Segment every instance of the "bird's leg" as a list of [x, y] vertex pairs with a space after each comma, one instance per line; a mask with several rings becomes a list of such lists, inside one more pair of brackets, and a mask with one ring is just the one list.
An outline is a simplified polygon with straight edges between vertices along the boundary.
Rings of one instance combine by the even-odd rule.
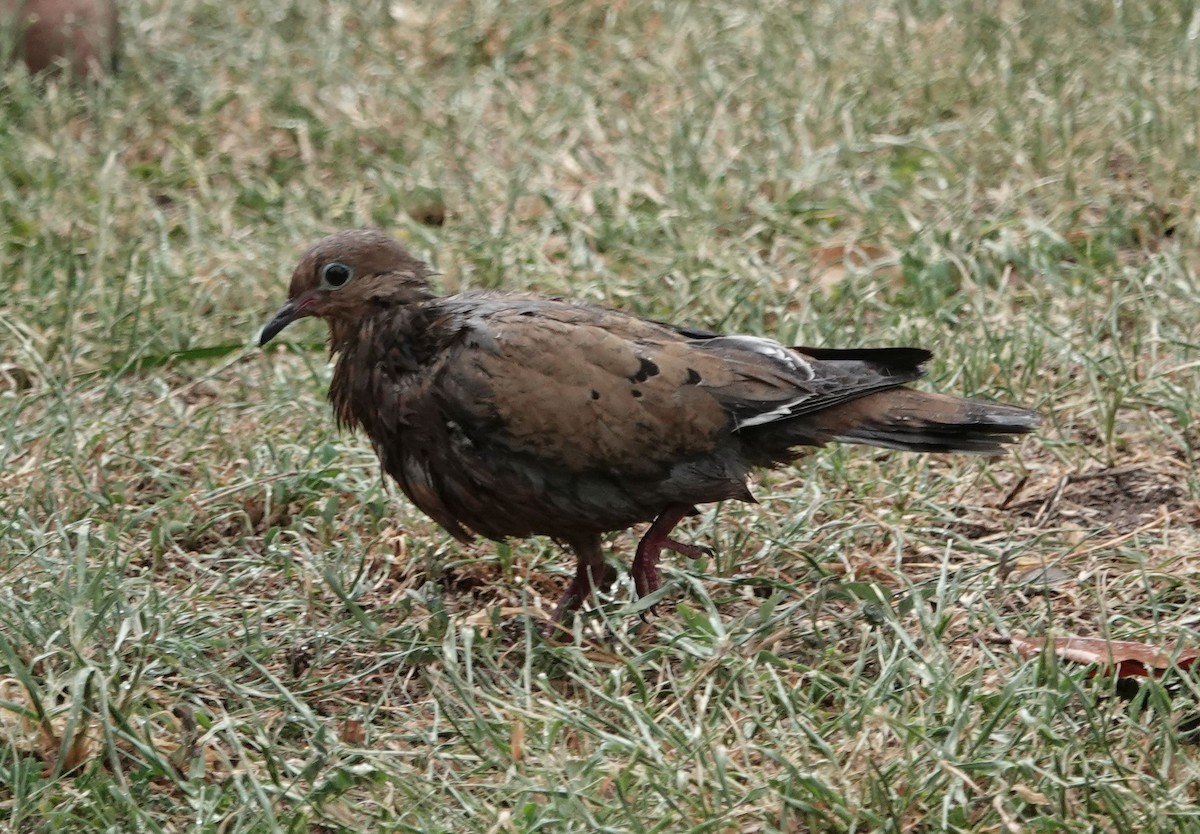
[[615, 570], [604, 559], [600, 534], [593, 534], [571, 539], [565, 542], [577, 555], [577, 574], [558, 602], [552, 617], [552, 631], [571, 613], [576, 610], [593, 591], [608, 588], [615, 578]]
[[638, 597], [644, 597], [658, 589], [661, 583], [657, 565], [662, 549], [668, 549], [690, 558], [713, 554], [711, 548], [684, 543], [670, 538], [670, 534], [676, 525], [694, 509], [690, 505], [670, 505], [657, 516], [639, 542], [630, 570]]

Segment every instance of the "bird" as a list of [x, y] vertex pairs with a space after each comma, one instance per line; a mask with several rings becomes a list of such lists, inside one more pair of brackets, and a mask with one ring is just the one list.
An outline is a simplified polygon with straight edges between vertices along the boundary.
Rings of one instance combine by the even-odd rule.
[[576, 570], [550, 617], [557, 628], [597, 590], [607, 589], [617, 577], [603, 550], [603, 534], [650, 522], [636, 547], [630, 570], [636, 593], [643, 598], [660, 588], [659, 558], [665, 549], [694, 558], [710, 550], [671, 537], [676, 525], [703, 504], [727, 500], [755, 502], [746, 482], [752, 470], [785, 466], [815, 447], [840, 442], [907, 451], [997, 454], [1039, 425], [1040, 414], [1027, 408], [918, 390], [908, 385], [924, 375], [931, 352], [915, 347], [850, 348], [796, 347], [758, 335], [729, 335], [667, 323], [583, 301], [488, 289], [441, 296], [431, 288], [431, 268], [382, 230], [358, 229], [339, 231], [311, 245], [292, 273], [286, 302], [260, 331], [261, 347], [304, 316], [324, 319], [334, 363], [328, 394], [337, 426], [365, 431], [383, 468], [417, 508], [462, 542], [548, 536], [575, 554]]

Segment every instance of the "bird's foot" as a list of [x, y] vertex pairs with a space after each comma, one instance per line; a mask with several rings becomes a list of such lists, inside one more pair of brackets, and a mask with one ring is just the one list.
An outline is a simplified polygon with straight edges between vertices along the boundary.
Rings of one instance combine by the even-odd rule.
[[712, 557], [716, 552], [709, 546], [685, 543], [672, 539], [667, 539], [658, 546], [657, 551], [652, 555], [639, 546], [638, 555], [631, 566], [630, 571], [639, 598], [646, 596], [661, 588], [661, 574], [657, 566], [659, 556], [664, 549], [672, 551], [689, 558]]
[[599, 536], [582, 538], [569, 544], [576, 553], [578, 559], [576, 575], [559, 600], [552, 615], [550, 623], [546, 629], [545, 636], [552, 639], [570, 638], [570, 631], [564, 624], [570, 614], [577, 610], [594, 590], [601, 590], [610, 586], [615, 578], [615, 569], [605, 561], [602, 554]]
[[690, 558], [696, 558], [713, 555], [713, 550], [709, 547], [680, 542], [670, 537], [671, 530], [693, 509], [686, 505], [674, 505], [663, 511], [655, 520], [639, 542], [630, 570], [638, 597], [644, 597], [656, 591], [661, 585], [661, 577], [657, 566], [662, 550], [668, 549]]
[[587, 573], [580, 571], [565, 591], [556, 606], [552, 616], [552, 622], [556, 624], [560, 623], [571, 613], [578, 609], [584, 600], [596, 589], [606, 589], [615, 578], [615, 572], [609, 565], [603, 565], [599, 569]]
[[669, 539], [664, 543], [664, 548], [689, 558], [697, 559], [702, 557], [709, 558], [715, 556], [715, 551], [711, 546], [686, 543], [673, 539]]

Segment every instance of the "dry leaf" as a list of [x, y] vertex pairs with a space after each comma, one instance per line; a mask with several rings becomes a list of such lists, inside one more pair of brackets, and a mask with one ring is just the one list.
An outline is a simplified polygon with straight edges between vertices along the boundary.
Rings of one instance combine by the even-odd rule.
[[819, 288], [823, 290], [829, 290], [845, 279], [850, 270], [875, 270], [886, 262], [888, 267], [894, 271], [898, 255], [894, 250], [882, 246], [866, 243], [853, 242], [849, 243], [828, 245], [811, 250], [812, 274]]
[[1051, 804], [1049, 799], [1042, 793], [1022, 783], [1017, 783], [1012, 786], [1012, 790], [1025, 802], [1032, 805], [1047, 805]]
[[339, 737], [346, 743], [352, 745], [362, 745], [366, 740], [365, 724], [362, 720], [355, 718], [347, 718], [342, 721], [338, 733]]
[[[1150, 644], [1133, 641], [1114, 641], [1101, 638], [1067, 637], [1048, 639], [1022, 636], [1010, 636], [993, 635], [988, 638], [989, 642], [1012, 645], [1017, 652], [1025, 657], [1037, 656], [1049, 643], [1058, 657], [1075, 663], [1094, 665], [1115, 671], [1118, 678], [1157, 675], [1172, 665], [1172, 653]], [[1188, 669], [1200, 654], [1200, 649], [1187, 649], [1178, 653], [1174, 664], [1182, 670]]]
[[513, 720], [511, 727], [511, 731], [510, 748], [512, 761], [519, 764], [523, 760], [524, 740], [524, 729], [523, 722], [518, 718]]
[[516, 198], [512, 210], [512, 216], [520, 221], [528, 223], [537, 220], [548, 213], [549, 207], [545, 197], [537, 194], [526, 194]]
[[535, 619], [549, 620], [548, 614], [540, 609], [520, 606], [491, 606], [476, 611], [462, 619], [463, 624], [476, 629], [484, 636], [490, 633], [493, 622], [493, 612], [497, 613], [501, 622], [518, 616], [527, 615]]

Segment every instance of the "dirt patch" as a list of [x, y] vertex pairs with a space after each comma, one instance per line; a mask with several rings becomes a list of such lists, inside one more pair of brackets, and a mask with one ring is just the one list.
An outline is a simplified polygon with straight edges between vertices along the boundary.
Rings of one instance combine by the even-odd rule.
[[1115, 532], [1128, 532], [1144, 526], [1164, 514], [1186, 523], [1195, 523], [1197, 519], [1196, 501], [1190, 497], [1181, 475], [1172, 468], [1135, 465], [1062, 475], [1048, 490], [1039, 495], [1009, 504], [1008, 510], [1036, 527], [1069, 526], [1090, 529], [1110, 528]]

